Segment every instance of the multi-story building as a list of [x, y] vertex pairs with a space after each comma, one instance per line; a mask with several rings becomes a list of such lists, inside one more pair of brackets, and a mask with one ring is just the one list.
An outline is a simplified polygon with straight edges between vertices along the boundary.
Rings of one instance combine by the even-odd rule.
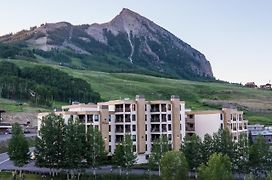
[[[135, 100], [121, 100], [102, 102], [97, 104], [75, 104], [62, 107], [62, 111], [54, 113], [64, 116], [63, 117], [66, 123], [69, 118], [78, 119], [85, 124], [86, 129], [90, 126], [97, 128], [101, 131], [102, 137], [104, 138], [106, 150], [111, 156], [114, 152], [117, 144], [121, 142], [126, 134], [130, 134], [133, 141], [133, 149], [135, 153], [137, 153], [137, 163], [143, 163], [147, 162], [148, 157], [151, 151], [153, 142], [164, 134], [169, 139], [169, 145], [172, 149], [179, 150], [182, 140], [185, 135], [185, 103], [176, 96], [172, 96], [170, 100], [146, 101], [144, 96], [137, 95]], [[39, 113], [38, 131], [40, 127], [42, 118], [49, 113]]]
[[213, 133], [217, 133], [220, 128], [228, 128], [231, 134], [234, 141], [237, 141], [241, 133], [243, 133], [248, 134], [247, 129], [248, 121], [243, 119], [243, 112], [236, 109], [226, 108], [221, 109], [223, 110], [217, 111], [186, 111], [186, 118], [185, 122], [186, 126], [185, 131], [186, 129], [186, 134], [189, 135], [195, 134], [199, 136], [203, 141], [205, 134], [213, 135]]
[[229, 130], [232, 135], [234, 141], [236, 141], [238, 140], [240, 135], [243, 133], [247, 135], [248, 135], [248, 131], [247, 127], [248, 125], [248, 121], [244, 119], [243, 112], [244, 111], [239, 111], [236, 109], [227, 108], [223, 108], [222, 111], [224, 115], [224, 127], [228, 128]]
[[[113, 155], [117, 145], [122, 142], [123, 139], [126, 134], [130, 134], [133, 142], [133, 149], [137, 156], [137, 163], [143, 163], [147, 162], [148, 157], [151, 152], [152, 146], [154, 141], [162, 136], [167, 136], [169, 143], [169, 147], [175, 150], [179, 150], [185, 134], [189, 135], [196, 134], [203, 140], [206, 133], [211, 135], [216, 132], [221, 128], [228, 127], [235, 141], [241, 132], [247, 132], [247, 122], [243, 118], [243, 112], [238, 111], [235, 109], [227, 109], [225, 108], [219, 111], [185, 111], [185, 102], [180, 100], [178, 96], [172, 96], [170, 100], [166, 100], [146, 101], [144, 96], [137, 95], [134, 101], [129, 99], [104, 102], [96, 103], [98, 104], [74, 104], [67, 106], [63, 106], [61, 111], [54, 113], [58, 115], [62, 115], [66, 124], [69, 119], [77, 119], [85, 125], [86, 129], [91, 126], [100, 130], [105, 143], [105, 149], [109, 156]], [[43, 117], [50, 113], [40, 113], [38, 116], [38, 131], [39, 131]]]
[[194, 134], [198, 135], [203, 141], [205, 134], [213, 135], [213, 133], [217, 133], [220, 128], [224, 128], [224, 118], [222, 112], [223, 111], [187, 111], [186, 114], [186, 126], [185, 131], [186, 129], [186, 135], [188, 135], [190, 136]]

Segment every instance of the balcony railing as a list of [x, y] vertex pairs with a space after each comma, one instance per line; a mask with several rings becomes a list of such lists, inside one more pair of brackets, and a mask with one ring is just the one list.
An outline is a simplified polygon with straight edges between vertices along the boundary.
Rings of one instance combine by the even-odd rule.
[[115, 112], [123, 112], [123, 108], [115, 108]]

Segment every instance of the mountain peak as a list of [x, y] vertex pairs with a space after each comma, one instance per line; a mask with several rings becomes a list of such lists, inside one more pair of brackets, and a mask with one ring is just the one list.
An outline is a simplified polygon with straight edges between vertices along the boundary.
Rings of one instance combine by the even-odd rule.
[[123, 8], [121, 12], [118, 14], [124, 16], [130, 15], [128, 16], [141, 16], [139, 14], [127, 8]]
[[165, 74], [183, 78], [191, 79], [199, 77], [210, 78], [214, 78], [210, 64], [206, 59], [204, 55], [165, 29], [143, 16], [127, 8], [123, 8], [120, 13], [109, 22], [101, 24], [82, 25], [74, 26], [68, 22], [51, 23], [47, 23], [28, 31], [23, 31], [14, 35], [0, 37], [0, 42], [9, 43], [23, 42], [28, 46], [35, 49], [40, 49], [45, 51], [49, 51], [55, 49], [74, 51], [75, 53], [89, 55], [98, 55], [112, 54], [121, 59], [118, 68], [127, 67], [127, 71], [133, 71], [139, 67], [143, 68], [147, 68], [149, 72], [153, 72]]

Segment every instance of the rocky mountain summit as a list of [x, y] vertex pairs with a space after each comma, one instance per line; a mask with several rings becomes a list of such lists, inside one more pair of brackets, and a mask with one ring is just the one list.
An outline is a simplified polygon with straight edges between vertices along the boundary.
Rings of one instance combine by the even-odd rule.
[[19, 44], [25, 48], [39, 50], [34, 52], [41, 56], [52, 57], [47, 54], [54, 51], [63, 53], [67, 56], [77, 57], [83, 66], [87, 68], [107, 66], [108, 71], [132, 72], [145, 73], [152, 73], [187, 79], [213, 79], [213, 75], [211, 65], [206, 59], [204, 55], [163, 28], [146, 18], [128, 9], [123, 9], [120, 13], [108, 23], [98, 24], [73, 25], [67, 22], [51, 23], [42, 24], [40, 27], [33, 27], [28, 30], [21, 31], [15, 34], [11, 34], [0, 37], [0, 42], [11, 44]]

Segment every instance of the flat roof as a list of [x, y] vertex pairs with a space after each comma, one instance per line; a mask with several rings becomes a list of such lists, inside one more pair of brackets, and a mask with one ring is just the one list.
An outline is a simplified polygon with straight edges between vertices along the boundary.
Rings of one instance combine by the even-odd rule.
[[258, 135], [264, 135], [262, 136], [268, 135], [272, 135], [272, 130], [258, 130], [260, 131], [257, 130], [255, 131], [251, 131], [251, 135], [257, 136]]
[[185, 112], [187, 116], [188, 115], [192, 115], [207, 114], [219, 114], [223, 112], [219, 110], [207, 110], [205, 111], [189, 111]]

